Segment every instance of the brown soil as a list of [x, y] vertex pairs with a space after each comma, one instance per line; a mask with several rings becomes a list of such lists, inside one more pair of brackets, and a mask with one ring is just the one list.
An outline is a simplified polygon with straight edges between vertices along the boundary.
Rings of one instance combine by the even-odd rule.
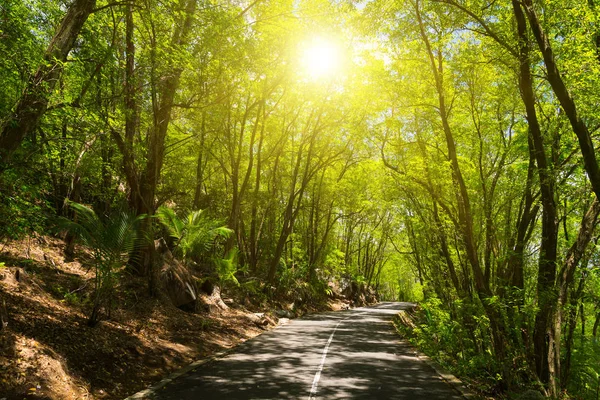
[[[10, 243], [0, 248], [0, 310], [8, 324], [0, 330], [0, 399], [121, 399], [145, 388], [192, 361], [236, 345], [259, 334], [274, 324], [263, 327], [256, 325], [256, 317], [245, 308], [234, 304], [229, 309], [214, 314], [186, 312], [149, 296], [145, 279], [130, 276], [123, 280], [124, 284], [119, 287], [112, 315], [94, 328], [88, 327], [86, 317], [89, 307], [93, 273], [86, 268], [86, 254], [80, 251], [75, 258], [81, 261], [65, 262], [62, 250], [62, 241], [47, 236]], [[278, 321], [272, 314], [268, 321]]]

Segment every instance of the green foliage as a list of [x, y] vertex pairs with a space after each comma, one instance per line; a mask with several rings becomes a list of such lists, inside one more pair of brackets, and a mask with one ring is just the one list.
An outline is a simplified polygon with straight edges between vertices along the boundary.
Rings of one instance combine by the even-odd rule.
[[51, 291], [58, 297], [68, 304], [74, 306], [78, 306], [87, 304], [90, 300], [81, 295], [76, 291], [71, 291], [66, 289], [59, 285], [51, 286]]
[[[470, 328], [461, 323], [465, 317], [470, 318], [471, 314], [476, 311], [458, 302], [452, 314], [445, 308], [439, 299], [432, 297], [420, 303], [413, 317], [416, 326], [405, 325], [401, 320], [397, 320], [395, 324], [401, 334], [409, 339], [412, 344], [457, 375], [469, 379], [477, 381], [477, 385], [483, 390], [490, 389], [497, 386], [502, 378], [500, 366], [490, 351], [481, 352], [475, 347], [483, 345], [472, 340], [486, 334], [489, 324], [488, 318], [474, 316], [470, 323]], [[474, 329], [470, 335], [468, 329]]]
[[[222, 225], [220, 221], [209, 218], [204, 210], [192, 211], [183, 219], [179, 218], [172, 209], [163, 206], [159, 208], [157, 214], [160, 221], [168, 231], [170, 236], [174, 242], [174, 253], [186, 260], [193, 260], [197, 261], [207, 256], [212, 247], [220, 240], [228, 238], [234, 231]], [[238, 256], [230, 253], [226, 259], [231, 261]]]
[[595, 400], [600, 386], [600, 342], [597, 337], [593, 338], [587, 338], [583, 337], [579, 334], [574, 339], [574, 343], [575, 349], [573, 350], [572, 361], [573, 365], [569, 381], [569, 392], [579, 394], [582, 399], [591, 400]]
[[130, 256], [136, 247], [141, 245], [139, 230], [140, 223], [145, 219], [145, 215], [136, 216], [129, 212], [123, 211], [106, 218], [99, 217], [90, 207], [70, 201], [67, 206], [74, 212], [76, 218], [72, 221], [61, 217], [57, 225], [61, 229], [66, 230], [73, 235], [92, 251], [93, 257], [92, 267], [95, 275], [94, 282], [94, 291], [89, 321], [90, 326], [95, 326], [101, 318], [103, 312], [109, 317], [112, 306], [114, 290], [119, 281], [122, 268], [130, 260]]
[[335, 248], [328, 253], [325, 259], [323, 267], [325, 276], [332, 276], [337, 279], [346, 273], [345, 254], [339, 249]]
[[358, 275], [353, 276], [353, 280], [359, 285], [364, 285], [366, 282], [366, 278], [362, 275], [358, 274]]
[[[235, 284], [262, 300], [265, 292], [310, 302], [330, 295], [329, 280], [349, 279], [362, 288], [370, 284], [385, 299], [424, 302], [414, 341], [455, 369], [477, 377], [491, 385], [499, 383], [498, 373], [520, 384], [531, 360], [536, 317], [543, 316], [538, 284], [545, 203], [535, 154], [547, 153], [558, 223], [556, 259], [560, 265], [576, 236], [592, 196], [577, 140], [549, 82], [543, 58], [532, 39], [529, 56], [544, 151], [533, 152], [517, 71], [519, 43], [515, 36], [515, 17], [510, 2], [309, 2], [238, 2], [227, 7], [205, 7], [196, 2], [164, 0], [133, 9], [132, 42], [127, 44], [126, 7], [101, 7], [91, 15], [75, 43], [38, 127], [25, 139], [11, 166], [0, 165], [0, 239], [17, 238], [44, 230], [48, 216], [64, 215], [64, 198], [75, 199], [107, 214], [123, 201], [140, 210], [154, 210], [157, 204], [177, 204], [182, 210], [205, 209], [178, 216], [173, 209], [162, 207], [157, 211], [174, 254], [188, 263], [211, 264], [222, 282]], [[580, 123], [599, 127], [598, 8], [592, 2], [552, 1], [532, 5], [541, 17], [568, 92], [577, 104]], [[41, 59], [66, 8], [64, 2], [3, 0], [0, 9], [0, 121], [9, 117]], [[117, 213], [110, 218], [87, 218], [95, 224], [73, 229], [95, 252], [97, 291], [103, 299], [119, 281], [118, 272], [133, 242], [112, 241], [112, 224], [125, 219]], [[314, 80], [302, 66], [302, 50], [318, 34], [342, 44], [343, 65], [336, 75]], [[575, 346], [573, 374], [590, 377], [571, 380], [570, 391], [592, 391], [597, 349], [589, 346], [589, 332]], [[596, 315], [600, 286], [590, 272], [582, 300], [587, 321]], [[135, 73], [131, 76], [124, 70], [131, 45]], [[185, 5], [198, 6], [187, 27]], [[81, 226], [88, 211], [72, 206]], [[590, 264], [598, 265], [598, 249], [589, 249]], [[227, 227], [207, 214], [228, 215]], [[90, 236], [97, 230], [110, 232], [95, 241]], [[135, 195], [151, 187], [142, 202]], [[104, 299], [93, 307], [111, 309]], [[492, 343], [507, 343], [504, 353]], [[131, 104], [123, 97], [132, 88]], [[227, 248], [237, 249], [220, 259]], [[597, 153], [597, 135], [591, 138]]]
[[261, 306], [265, 305], [268, 301], [268, 297], [264, 290], [264, 283], [259, 280], [255, 278], [251, 278], [240, 284], [239, 289], [241, 293], [248, 297], [252, 299], [255, 304], [259, 304]]
[[239, 287], [239, 282], [235, 275], [238, 271], [238, 250], [234, 248], [228, 252], [224, 258], [215, 258], [214, 262], [216, 266], [216, 270], [220, 281], [224, 283], [232, 283]]
[[0, 239], [8, 238], [13, 239], [18, 239], [35, 232], [42, 233], [45, 231], [47, 218], [53, 216], [53, 211], [50, 207], [44, 195], [46, 185], [43, 179], [33, 173], [28, 173], [20, 174], [18, 170], [14, 169], [3, 171], [0, 175], [0, 207], [0, 214], [4, 222], [0, 226]]

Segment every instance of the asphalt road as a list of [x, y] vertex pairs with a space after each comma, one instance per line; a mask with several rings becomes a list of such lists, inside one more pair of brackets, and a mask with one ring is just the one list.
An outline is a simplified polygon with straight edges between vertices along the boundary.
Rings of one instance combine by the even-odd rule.
[[463, 399], [456, 391], [438, 376], [434, 370], [417, 357], [407, 345], [401, 343], [391, 323], [393, 316], [408, 303], [382, 303], [376, 306], [314, 315], [299, 319], [243, 343], [225, 357], [200, 367], [195, 371], [181, 377], [160, 390], [149, 398], [164, 400], [211, 399], [235, 400], [262, 399], [387, 399]]

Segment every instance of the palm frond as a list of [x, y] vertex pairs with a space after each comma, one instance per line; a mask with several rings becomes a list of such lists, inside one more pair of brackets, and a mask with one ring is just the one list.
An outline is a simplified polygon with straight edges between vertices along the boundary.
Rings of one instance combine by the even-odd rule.
[[213, 260], [216, 266], [217, 273], [221, 281], [226, 282], [232, 282], [236, 285], [239, 285], [239, 282], [235, 275], [238, 269], [238, 258], [239, 254], [238, 250], [234, 248], [228, 252], [224, 258], [220, 259], [215, 259]]
[[71, 221], [62, 217], [58, 222], [58, 226], [68, 230], [92, 250], [94, 254], [95, 262], [93, 266], [95, 270], [93, 308], [89, 320], [89, 325], [94, 326], [100, 317], [100, 311], [103, 307], [110, 309], [110, 297], [113, 289], [118, 279], [119, 270], [128, 260], [136, 246], [141, 246], [143, 241], [139, 240], [139, 225], [146, 217], [146, 215], [135, 216], [133, 213], [124, 211], [113, 215], [108, 218], [100, 218], [91, 208], [75, 202], [68, 202], [69, 207], [75, 212], [75, 220]]
[[157, 214], [160, 221], [167, 229], [171, 237], [178, 241], [184, 236], [185, 232], [186, 224], [176, 215], [175, 211], [165, 206], [161, 206], [157, 211]]
[[185, 259], [194, 258], [200, 258], [210, 251], [216, 240], [230, 237], [233, 231], [225, 226], [221, 226], [222, 222], [210, 218], [204, 210], [191, 211], [185, 218], [180, 219], [173, 210], [166, 207], [161, 207], [157, 213], [162, 224], [166, 227], [170, 234], [177, 242], [174, 251]]

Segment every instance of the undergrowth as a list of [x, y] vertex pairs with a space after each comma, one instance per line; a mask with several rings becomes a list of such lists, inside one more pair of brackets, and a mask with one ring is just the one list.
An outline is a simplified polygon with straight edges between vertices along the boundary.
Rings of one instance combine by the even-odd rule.
[[499, 366], [489, 351], [478, 351], [484, 344], [480, 333], [486, 330], [489, 323], [486, 319], [473, 316], [476, 328], [474, 334], [468, 334], [460, 320], [441, 307], [441, 301], [436, 298], [430, 298], [421, 303], [414, 310], [403, 313], [394, 320], [394, 324], [399, 333], [413, 345], [444, 368], [456, 375], [478, 391], [487, 395], [494, 395], [498, 393], [502, 378]]

